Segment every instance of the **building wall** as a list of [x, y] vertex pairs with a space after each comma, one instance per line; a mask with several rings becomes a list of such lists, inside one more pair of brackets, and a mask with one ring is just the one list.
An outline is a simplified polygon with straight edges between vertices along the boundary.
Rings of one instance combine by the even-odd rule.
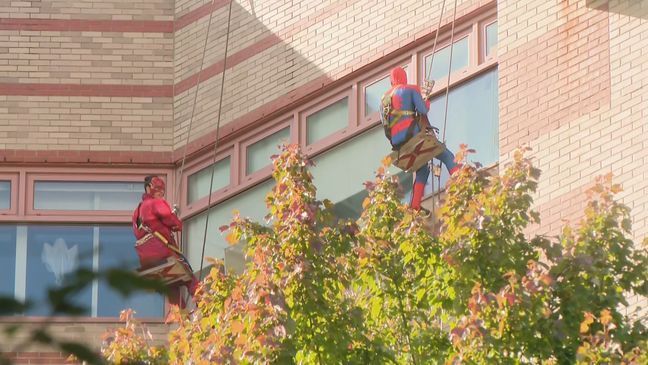
[[[196, 142], [190, 146], [190, 152], [206, 146], [214, 140], [217, 122], [222, 68], [226, 66], [221, 122], [224, 137], [247, 122], [261, 123], [263, 119], [312, 92], [343, 78], [362, 67], [432, 32], [438, 24], [442, 1], [432, 1], [422, 5], [420, 1], [408, 0], [395, 2], [350, 0], [344, 1], [331, 1], [310, 0], [294, 1], [283, 0], [272, 2], [244, 1], [234, 2], [227, 62], [223, 60], [229, 2], [217, 1], [211, 7], [214, 11], [197, 100], [197, 104], [189, 140]], [[189, 130], [195, 90], [209, 16], [207, 10], [210, 2], [205, 0], [176, 1], [175, 63], [174, 132], [174, 144], [177, 149], [185, 143]], [[464, 0], [457, 2], [457, 18], [494, 1], [482, 0]], [[448, 24], [452, 18], [452, 2], [447, 2], [442, 24]], [[196, 20], [187, 25], [190, 19]]]
[[[32, 331], [40, 329], [43, 325], [35, 321], [27, 323], [21, 323], [21, 328], [13, 338], [3, 337], [2, 348], [20, 348], [19, 352], [2, 353], [7, 357], [12, 360], [14, 364], [54, 364], [63, 365], [72, 363], [67, 361], [67, 357], [57, 349], [48, 345], [36, 344], [32, 343], [23, 347], [17, 347], [28, 339]], [[48, 332], [60, 341], [70, 341], [79, 342], [97, 349], [105, 339], [106, 330], [119, 328], [124, 325], [121, 323], [104, 321], [100, 322], [87, 321], [83, 323], [63, 322], [61, 321], [49, 324]], [[166, 344], [166, 337], [172, 326], [158, 322], [156, 323], [144, 323], [145, 328], [150, 332], [154, 339], [150, 341], [150, 345], [161, 346]], [[0, 323], [0, 330], [4, 330], [11, 323]]]
[[648, 126], [646, 122], [648, 115], [648, 54], [645, 50], [648, 45], [648, 4], [644, 2], [615, 0], [608, 1], [588, 0], [550, 1], [540, 0], [526, 1], [500, 0], [498, 4], [500, 95], [500, 151], [503, 161], [512, 149], [521, 143], [529, 143], [542, 174], [535, 203], [541, 214], [542, 224], [534, 229], [535, 233], [556, 234], [566, 220], [575, 225], [582, 215], [586, 202], [584, 191], [591, 186], [597, 176], [612, 172], [616, 183], [622, 184], [624, 190], [618, 197], [632, 210], [632, 237], [639, 243], [648, 235]]
[[170, 151], [172, 138], [173, 30], [173, 0], [135, 1], [120, 0], [92, 1], [54, 0], [50, 1], [6, 1], [0, 9], [0, 148], [11, 150]]

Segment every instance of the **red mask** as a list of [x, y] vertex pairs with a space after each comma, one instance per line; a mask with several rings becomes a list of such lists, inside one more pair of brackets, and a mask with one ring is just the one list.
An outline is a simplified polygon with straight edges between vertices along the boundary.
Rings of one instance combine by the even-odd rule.
[[391, 70], [390, 79], [392, 87], [393, 86], [399, 85], [403, 85], [407, 84], [407, 75], [405, 70], [401, 67], [396, 67]]
[[165, 184], [163, 180], [161, 178], [157, 177], [153, 177], [150, 184], [150, 188], [152, 193], [155, 192], [160, 192], [164, 193], [165, 191]]

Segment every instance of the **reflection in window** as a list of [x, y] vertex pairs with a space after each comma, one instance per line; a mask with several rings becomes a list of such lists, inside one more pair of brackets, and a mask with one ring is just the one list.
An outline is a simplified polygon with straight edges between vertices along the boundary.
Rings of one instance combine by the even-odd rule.
[[[99, 272], [116, 268], [124, 270], [135, 270], [140, 266], [137, 254], [133, 246], [133, 236], [131, 227], [100, 227], [97, 229], [99, 244]], [[109, 286], [105, 281], [101, 280], [98, 285], [97, 317], [118, 317], [121, 310], [125, 308], [131, 308], [135, 310], [139, 318], [152, 317], [162, 317], [164, 309], [164, 299], [161, 295], [154, 293], [137, 293], [125, 298]]]
[[[447, 46], [435, 52], [432, 68], [430, 73], [430, 65], [432, 62], [432, 55], [425, 57], [425, 71], [427, 79], [438, 80], [447, 77], [448, 71], [448, 67], [450, 60], [450, 47]], [[455, 42], [453, 46], [452, 57], [452, 62], [451, 73], [463, 69], [469, 65], [469, 37], [467, 36]]]
[[307, 140], [307, 144], [311, 144], [328, 136], [348, 126], [349, 120], [348, 101], [348, 96], [311, 115], [306, 118]]
[[12, 208], [11, 207], [11, 182], [9, 181], [0, 181], [0, 210], [4, 210]]
[[485, 27], [487, 28], [486, 29], [486, 54], [488, 55], [492, 54], [498, 43], [498, 31], [497, 22], [495, 22]]
[[[365, 98], [364, 96], [365, 104], [365, 116], [375, 113], [380, 111], [380, 107], [383, 94], [388, 91], [391, 86], [390, 79], [389, 75], [371, 84], [365, 88]], [[408, 75], [409, 80], [409, 69], [407, 66], [403, 66], [403, 67]]]
[[[256, 186], [213, 207], [209, 211], [210, 215], [206, 237], [205, 248], [205, 257], [224, 258], [224, 252], [230, 245], [225, 239], [225, 235], [220, 232], [218, 228], [223, 225], [227, 225], [232, 221], [233, 211], [238, 211], [242, 217], [247, 217], [256, 222], [264, 222], [264, 218], [267, 213], [267, 209], [265, 203], [265, 197], [272, 188], [274, 184], [274, 180], [270, 180]], [[187, 257], [194, 270], [199, 270], [201, 265], [200, 260], [202, 252], [203, 242], [205, 235], [206, 213], [204, 212], [186, 221], [184, 232], [184, 239], [188, 244]], [[204, 268], [208, 265], [205, 260]]]
[[[391, 147], [388, 142], [381, 127], [376, 127], [330, 150], [314, 159], [315, 166], [311, 170], [317, 190], [317, 199], [328, 199], [336, 204], [336, 212], [342, 217], [357, 218], [362, 208], [362, 202], [366, 194], [364, 182], [374, 180], [376, 170], [380, 165], [382, 160], [390, 151]], [[412, 175], [402, 173], [403, 189], [408, 189], [411, 181], [407, 184], [405, 179]], [[396, 174], [402, 171], [392, 166], [390, 172]], [[343, 177], [344, 183], [339, 183]]]
[[[27, 236], [26, 299], [34, 304], [25, 314], [42, 316], [52, 314], [47, 302], [47, 293], [49, 288], [59, 288], [68, 283], [75, 271], [81, 268], [92, 269], [93, 263], [93, 227], [69, 227], [35, 226], [29, 227]], [[73, 297], [73, 303], [88, 309], [86, 315], [90, 315], [92, 299], [92, 287], [87, 287]]]
[[143, 187], [142, 183], [128, 182], [83, 182], [61, 181], [36, 181], [34, 184], [34, 209], [53, 210], [133, 210], [136, 206], [143, 192]]
[[370, 85], [365, 88], [365, 115], [369, 115], [376, 112], [380, 111], [381, 100], [384, 93], [388, 91], [391, 85], [389, 76], [388, 76]]
[[15, 292], [15, 279], [16, 257], [16, 226], [0, 226], [0, 296], [4, 296], [13, 297]]
[[285, 143], [289, 143], [290, 139], [290, 128], [285, 128], [248, 146], [246, 154], [247, 159], [246, 168], [246, 174], [251, 174], [267, 166], [271, 163], [271, 156], [279, 153], [278, 146]]
[[200, 199], [209, 195], [210, 189], [209, 185], [212, 178], [212, 170], [213, 172], [213, 180], [211, 188], [212, 193], [229, 185], [230, 183], [230, 157], [227, 157], [193, 174], [188, 177], [188, 203], [192, 203]]
[[[445, 134], [446, 146], [456, 153], [460, 144], [464, 143], [476, 150], [476, 154], [471, 155], [471, 159], [487, 166], [497, 162], [499, 157], [498, 141], [498, 92], [497, 88], [498, 72], [494, 69], [463, 84], [450, 90], [449, 95], [447, 122], [444, 124], [447, 129]], [[443, 134], [444, 122], [445, 94], [432, 100], [428, 116], [432, 125], [440, 128]], [[446, 169], [442, 167], [441, 181], [443, 186], [448, 176]], [[435, 190], [438, 182], [435, 180]]]
[[[131, 226], [17, 226], [0, 226], [0, 296], [6, 295], [12, 297], [17, 293], [25, 292], [25, 299], [33, 305], [23, 314], [35, 316], [45, 316], [54, 314], [48, 299], [48, 291], [68, 285], [78, 269], [84, 269], [104, 272], [110, 269], [134, 270], [140, 266], [134, 246]], [[163, 296], [153, 293], [137, 293], [125, 299], [102, 281], [90, 284], [71, 298], [72, 304], [88, 310], [83, 314], [89, 316], [95, 313], [101, 317], [117, 317], [123, 308], [134, 308], [140, 317], [159, 317], [163, 316], [164, 302]], [[16, 273], [23, 270], [16, 270], [17, 262], [19, 267], [25, 270], [25, 276], [16, 280]], [[26, 256], [19, 257], [17, 245]], [[15, 282], [24, 283], [19, 288], [15, 288]], [[95, 296], [92, 288], [98, 289]]]

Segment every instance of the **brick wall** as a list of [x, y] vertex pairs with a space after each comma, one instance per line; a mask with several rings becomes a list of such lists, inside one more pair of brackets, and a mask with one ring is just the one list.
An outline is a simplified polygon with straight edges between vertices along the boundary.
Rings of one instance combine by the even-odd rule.
[[[57, 349], [46, 345], [30, 344], [29, 346], [17, 348], [17, 345], [22, 344], [24, 340], [28, 338], [31, 331], [40, 328], [40, 324], [34, 322], [20, 323], [20, 330], [10, 339], [3, 330], [14, 323], [0, 323], [0, 352], [14, 361], [15, 364], [69, 364], [66, 360], [66, 356]], [[68, 323], [55, 322], [49, 324], [48, 331], [59, 341], [70, 341], [83, 343], [93, 349], [99, 350], [103, 340], [103, 336], [107, 330], [118, 328], [123, 325], [119, 323], [102, 322]], [[159, 323], [145, 323], [146, 327], [154, 338], [149, 344], [157, 346], [166, 344], [167, 336], [172, 326]]]
[[11, 1], [0, 8], [0, 148], [12, 150], [71, 150], [170, 151], [172, 138], [173, 30], [173, 0], [136, 1], [118, 0], [100, 1]]
[[[221, 126], [237, 120], [310, 83], [328, 84], [424, 35], [429, 35], [436, 26], [442, 1], [427, 2], [423, 5], [420, 1], [411, 0], [394, 2], [349, 0], [343, 1], [302, 0], [296, 1], [281, 0], [273, 2], [235, 2], [232, 9], [232, 26], [228, 56]], [[209, 17], [205, 16], [189, 24], [177, 25], [175, 35], [175, 77], [176, 89], [174, 101], [175, 124], [174, 133], [176, 148], [183, 145], [187, 135], [195, 90], [196, 72], [199, 67]], [[217, 116], [228, 7], [226, 2], [216, 1], [202, 79], [199, 90], [197, 106], [190, 139], [193, 140], [215, 129]], [[198, 11], [209, 2], [203, 0], [176, 2], [176, 17], [181, 18]], [[457, 17], [492, 1], [480, 0], [459, 0]], [[446, 2], [445, 23], [450, 22], [452, 2]], [[292, 96], [296, 99], [305, 95], [298, 93]]]
[[537, 209], [541, 212], [542, 225], [533, 229], [536, 233], [557, 234], [565, 219], [575, 223], [580, 219], [586, 201], [583, 193], [592, 183], [596, 176], [611, 172], [624, 189], [619, 198], [631, 209], [634, 239], [636, 243], [648, 236], [648, 125], [648, 53], [644, 52], [648, 44], [648, 3], [632, 1], [571, 0], [550, 2], [543, 0], [524, 1], [500, 0], [498, 4], [500, 99], [500, 142], [501, 160], [506, 161], [509, 152], [520, 143], [530, 143], [539, 167], [543, 170], [536, 199]]

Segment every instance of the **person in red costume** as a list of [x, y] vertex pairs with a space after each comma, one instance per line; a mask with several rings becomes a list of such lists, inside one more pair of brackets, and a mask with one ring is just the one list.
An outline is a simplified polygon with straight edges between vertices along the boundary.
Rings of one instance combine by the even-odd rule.
[[[428, 98], [423, 99], [419, 86], [407, 84], [407, 73], [402, 67], [395, 67], [390, 74], [391, 87], [382, 99], [383, 103], [391, 97], [391, 107], [388, 115], [381, 114], [383, 124], [386, 128], [386, 135], [395, 151], [421, 131], [421, 124], [426, 128], [432, 128], [427, 118], [430, 102]], [[430, 173], [429, 165], [426, 164], [416, 171], [416, 175], [413, 185], [410, 206], [416, 210], [423, 210], [428, 213], [420, 204], [424, 193], [424, 188]], [[451, 175], [460, 169], [460, 165], [456, 164], [454, 154], [446, 148], [437, 158], [444, 164]], [[381, 105], [380, 110], [385, 110], [386, 105]]]
[[[140, 203], [134, 212], [132, 217], [133, 231], [137, 240], [135, 248], [139, 257], [141, 268], [146, 269], [154, 267], [166, 261], [167, 258], [174, 256], [187, 268], [188, 272], [194, 272], [181, 252], [172, 233], [182, 231], [182, 223], [164, 198], [165, 190], [165, 182], [158, 176], [146, 176], [145, 181], [145, 192]], [[192, 281], [172, 285], [169, 289], [168, 299], [171, 305], [178, 305], [184, 309], [187, 303], [182, 299], [180, 288], [186, 286], [189, 293], [192, 297], [196, 290], [198, 282], [196, 277], [192, 275]]]

